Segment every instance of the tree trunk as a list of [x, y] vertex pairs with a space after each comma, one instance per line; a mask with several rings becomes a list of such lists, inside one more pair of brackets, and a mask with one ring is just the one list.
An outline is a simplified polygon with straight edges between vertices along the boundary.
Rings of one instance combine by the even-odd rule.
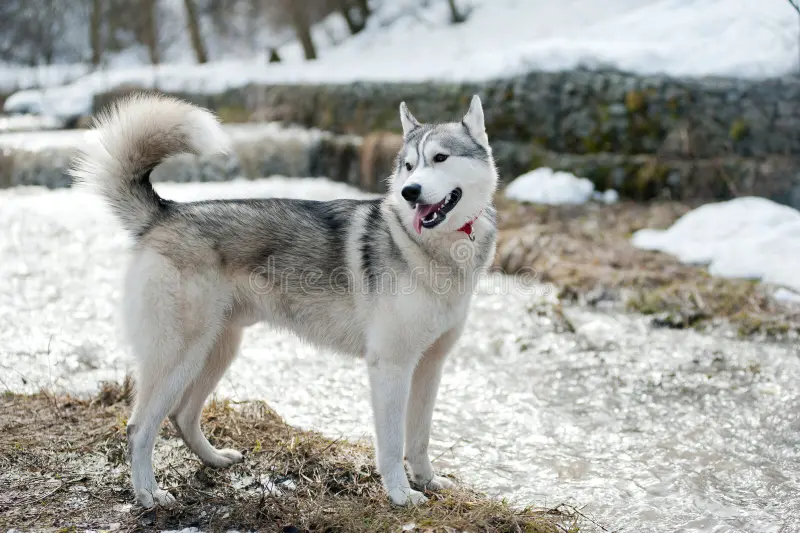
[[300, 41], [303, 48], [306, 59], [313, 60], [317, 58], [315, 47], [312, 39], [310, 23], [306, 12], [303, 6], [296, 0], [289, 0], [287, 4], [290, 11], [293, 26], [297, 37]]
[[157, 13], [156, 15], [157, 4], [157, 0], [143, 0], [142, 5], [143, 11], [142, 30], [143, 42], [147, 48], [150, 60], [152, 64], [158, 64], [160, 61], [158, 46]]
[[[351, 11], [352, 7], [349, 0], [342, 0], [340, 4], [340, 11], [344, 18], [352, 35], [355, 35], [364, 29], [366, 22], [366, 18], [363, 13], [359, 13], [359, 17], [357, 21], [353, 16]], [[359, 6], [359, 12], [361, 9]]]
[[92, 52], [92, 65], [96, 67], [99, 65], [102, 59], [103, 51], [103, 45], [101, 35], [102, 7], [102, 0], [92, 0], [92, 3], [90, 17], [90, 40]]
[[360, 9], [364, 24], [371, 13], [369, 6], [369, 0], [356, 0], [356, 4]]
[[340, 11], [346, 22], [348, 27], [351, 34], [356, 34], [359, 30], [355, 22], [350, 13], [350, 9], [348, 3], [343, 3], [340, 8]]
[[464, 22], [467, 18], [462, 14], [460, 13], [455, 3], [455, 0], [447, 0], [451, 11], [451, 22], [454, 24], [458, 24]]
[[207, 62], [207, 54], [200, 30], [199, 23], [197, 15], [197, 11], [194, 0], [184, 0], [184, 4], [189, 27], [190, 38], [197, 62], [202, 64]]

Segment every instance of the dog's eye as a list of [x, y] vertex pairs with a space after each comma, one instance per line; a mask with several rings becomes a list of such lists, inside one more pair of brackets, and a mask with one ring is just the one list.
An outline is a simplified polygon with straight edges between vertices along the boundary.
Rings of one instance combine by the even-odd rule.
[[407, 171], [411, 171], [412, 169], [412, 165], [408, 162], [406, 162], [405, 165], [405, 167]]
[[439, 153], [434, 156], [433, 161], [437, 163], [441, 163], [447, 160], [449, 156], [445, 154]]

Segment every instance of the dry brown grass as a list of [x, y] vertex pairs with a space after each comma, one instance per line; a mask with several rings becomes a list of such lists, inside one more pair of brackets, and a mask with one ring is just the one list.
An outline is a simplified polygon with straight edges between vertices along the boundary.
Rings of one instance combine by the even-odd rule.
[[124, 436], [129, 388], [109, 385], [92, 401], [41, 394], [30, 396], [6, 394], [0, 399], [0, 530], [13, 527], [26, 531], [68, 531], [117, 527], [123, 531], [177, 529], [195, 526], [204, 531], [313, 531], [336, 532], [395, 531], [470, 531], [551, 533], [577, 530], [575, 516], [554, 510], [519, 509], [464, 488], [433, 495], [428, 505], [410, 509], [393, 507], [387, 502], [374, 467], [370, 447], [331, 439], [289, 426], [263, 402], [213, 402], [204, 412], [203, 427], [214, 445], [232, 447], [245, 452], [245, 462], [223, 471], [204, 467], [180, 444], [172, 428], [165, 427], [156, 446], [156, 466], [158, 481], [180, 500], [178, 509], [146, 511], [133, 504]]
[[507, 200], [498, 195], [498, 220], [500, 232], [496, 262], [505, 272], [514, 273], [525, 267], [532, 267], [543, 281], [557, 286], [564, 298], [592, 304], [602, 301], [623, 301], [630, 310], [655, 315], [657, 324], [668, 327], [704, 326], [715, 319], [724, 319], [735, 325], [742, 335], [764, 335], [775, 338], [797, 335], [800, 331], [800, 312], [770, 298], [770, 288], [751, 281], [714, 278], [703, 268], [685, 265], [670, 255], [636, 249], [629, 242], [634, 231], [645, 228], [666, 228], [691, 209], [689, 205], [673, 202], [640, 203], [626, 202], [610, 205], [592, 203], [576, 206], [545, 206], [519, 203]]

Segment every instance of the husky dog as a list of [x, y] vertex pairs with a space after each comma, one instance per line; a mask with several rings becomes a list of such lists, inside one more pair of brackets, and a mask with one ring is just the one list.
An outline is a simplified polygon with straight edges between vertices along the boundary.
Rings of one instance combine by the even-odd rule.
[[435, 475], [428, 453], [432, 413], [445, 357], [462, 333], [474, 287], [474, 274], [489, 264], [495, 253], [495, 214], [491, 203], [498, 179], [485, 128], [481, 102], [476, 95], [461, 122], [425, 125], [415, 120], [404, 103], [399, 107], [404, 139], [386, 196], [370, 200], [344, 199], [324, 202], [274, 198], [179, 203], [159, 197], [150, 182], [151, 171], [167, 157], [181, 153], [199, 154], [226, 151], [226, 138], [215, 117], [207, 111], [167, 96], [141, 95], [122, 100], [96, 118], [93, 143], [87, 143], [70, 171], [77, 181], [95, 186], [134, 241], [131, 261], [125, 279], [123, 309], [125, 330], [136, 359], [136, 399], [127, 428], [132, 483], [138, 502], [145, 507], [174, 505], [175, 498], [157, 485], [152, 462], [154, 444], [161, 422], [168, 416], [187, 446], [208, 466], [225, 467], [244, 460], [239, 450], [213, 448], [200, 429], [203, 405], [237, 354], [243, 328], [263, 320], [322, 347], [364, 358], [367, 366], [376, 433], [377, 465], [390, 501], [399, 506], [427, 501], [423, 493], [411, 488], [403, 463], [407, 459], [411, 482], [416, 488], [434, 490], [452, 487], [451, 480]]

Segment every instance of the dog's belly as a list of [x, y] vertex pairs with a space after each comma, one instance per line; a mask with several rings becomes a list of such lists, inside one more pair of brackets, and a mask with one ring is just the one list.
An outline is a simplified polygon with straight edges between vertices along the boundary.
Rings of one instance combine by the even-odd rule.
[[276, 291], [247, 298], [239, 298], [232, 317], [240, 325], [244, 327], [263, 322], [280, 329], [291, 331], [302, 339], [319, 347], [355, 356], [362, 356], [365, 348], [364, 337], [364, 325], [355, 308], [353, 295], [335, 295], [328, 293], [319, 295], [298, 293], [287, 294]]

